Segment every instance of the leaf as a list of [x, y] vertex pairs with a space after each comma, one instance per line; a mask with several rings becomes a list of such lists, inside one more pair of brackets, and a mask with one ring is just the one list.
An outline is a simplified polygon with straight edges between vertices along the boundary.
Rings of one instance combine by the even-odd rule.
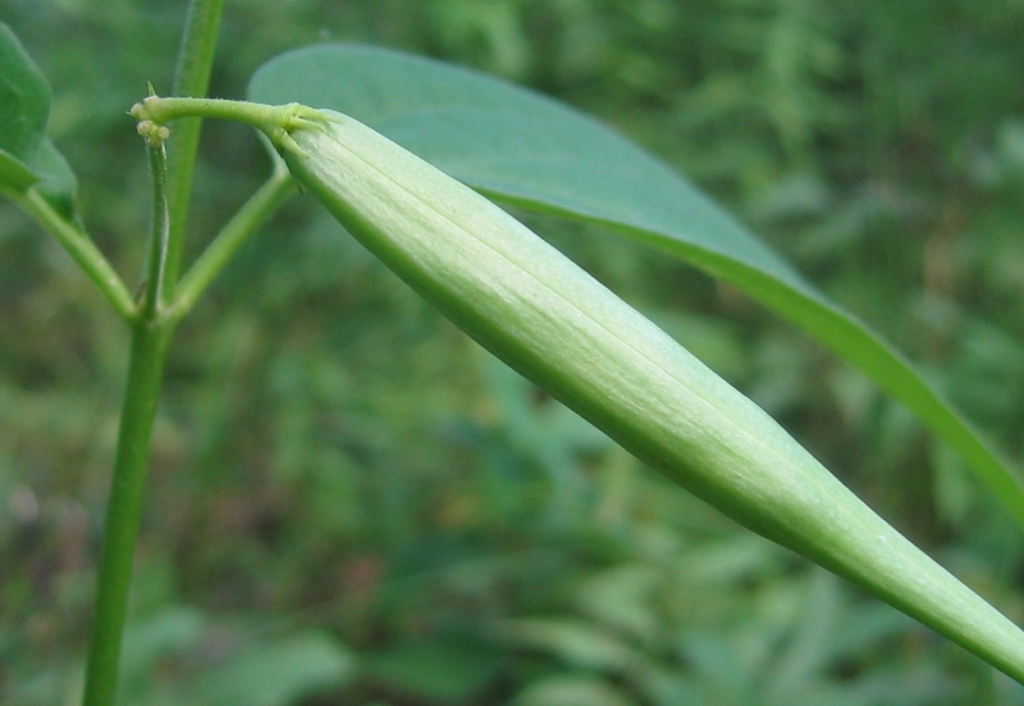
[[651, 566], [638, 564], [619, 566], [599, 572], [595, 572], [585, 580], [577, 591], [577, 603], [582, 611], [604, 624], [631, 636], [639, 641], [649, 643], [656, 639], [662, 626], [660, 617], [657, 613], [654, 597], [656, 593], [658, 576]]
[[154, 686], [152, 676], [161, 661], [183, 654], [198, 643], [207, 627], [204, 616], [197, 610], [182, 605], [170, 604], [160, 608], [151, 614], [130, 621], [124, 634], [120, 673], [120, 689], [122, 700], [126, 703], [143, 701], [143, 696], [151, 692]]
[[239, 704], [250, 706], [282, 706], [297, 702], [299, 698], [319, 690], [345, 683], [355, 672], [354, 658], [332, 638], [316, 633], [308, 633], [270, 642], [258, 642], [232, 661], [208, 673], [196, 686], [196, 699], [192, 702], [214, 706], [235, 706]]
[[76, 181], [71, 169], [52, 143], [44, 134], [50, 108], [50, 88], [44, 76], [7, 25], [0, 21], [0, 184], [20, 193], [35, 187], [50, 204], [65, 216], [71, 216]]
[[23, 192], [39, 181], [40, 177], [20, 160], [8, 152], [0, 149], [0, 183], [9, 187], [18, 192]]
[[514, 706], [633, 706], [637, 702], [607, 680], [590, 676], [555, 675], [532, 683], [517, 696], [513, 702]]
[[787, 263], [673, 171], [601, 124], [545, 97], [464, 69], [385, 49], [353, 45], [320, 45], [280, 55], [260, 68], [249, 83], [249, 98], [266, 103], [297, 102], [350, 114], [492, 198], [516, 206], [599, 224], [629, 237], [663, 248], [715, 277], [729, 282], [794, 323], [871, 376], [882, 388], [909, 408], [935, 435], [957, 450], [995, 494], [1024, 526], [1024, 487], [1014, 471], [902, 356], [865, 325], [827, 299]]
[[511, 645], [530, 648], [547, 653], [577, 668], [604, 671], [623, 672], [643, 662], [643, 657], [623, 638], [595, 625], [576, 618], [517, 618], [504, 621], [495, 629], [498, 637]]
[[7, 24], [0, 23], [0, 148], [17, 158], [23, 159], [34, 150], [44, 131], [50, 107], [50, 90], [44, 76], [25, 51]]
[[432, 702], [448, 704], [468, 703], [500, 675], [501, 657], [478, 645], [467, 644], [448, 638], [441, 638], [430, 642], [404, 644], [392, 649], [365, 656], [363, 674], [366, 679], [383, 684], [390, 690], [425, 698]]
[[68, 217], [72, 217], [74, 213], [74, 199], [77, 188], [77, 180], [69, 164], [50, 139], [43, 137], [30, 159], [30, 164], [41, 179], [33, 186], [56, 210]]

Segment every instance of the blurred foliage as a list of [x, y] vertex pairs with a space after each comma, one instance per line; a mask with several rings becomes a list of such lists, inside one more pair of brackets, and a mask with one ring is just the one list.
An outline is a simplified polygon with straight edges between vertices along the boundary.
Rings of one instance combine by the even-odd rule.
[[[483, 354], [306, 203], [295, 201], [248, 247], [178, 334], [157, 429], [125, 667], [126, 704], [190, 703], [455, 705], [1022, 704], [1022, 690], [884, 606], [735, 526], [645, 470], [599, 434]], [[384, 44], [472, 66], [541, 90], [599, 116], [688, 174], [795, 262], [814, 282], [909, 353], [1018, 464], [1024, 456], [1024, 43], [1024, 4], [1010, 0], [703, 0], [370, 1], [229, 1], [213, 93], [237, 98], [255, 67], [282, 50], [328, 39]], [[0, 701], [13, 706], [75, 702], [126, 351], [126, 334], [59, 249], [7, 203], [0, 206]], [[654, 253], [595, 231], [536, 218], [531, 223], [757, 400], [887, 517], [1019, 621], [1024, 615], [1020, 534], [949, 453], [862, 377], [736, 294]], [[81, 207], [95, 237], [123, 273], [140, 269], [149, 210], [145, 160], [125, 111], [152, 83], [169, 88], [185, 2], [0, 0], [0, 12], [43, 68], [55, 89], [50, 133], [79, 175]], [[255, 140], [243, 129], [210, 123], [206, 129], [193, 217], [193, 253], [258, 183], [267, 168]]]

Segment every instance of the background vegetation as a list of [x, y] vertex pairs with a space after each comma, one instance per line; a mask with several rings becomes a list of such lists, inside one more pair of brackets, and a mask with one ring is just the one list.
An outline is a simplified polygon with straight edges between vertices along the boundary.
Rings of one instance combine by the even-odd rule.
[[[653, 474], [468, 342], [307, 202], [295, 201], [253, 242], [178, 334], [158, 422], [125, 667], [126, 703], [273, 704], [520, 704], [1022, 704], [1024, 691], [894, 611], [734, 525]], [[1010, 0], [771, 0], [370, 1], [229, 2], [212, 94], [239, 98], [253, 69], [280, 51], [324, 40], [382, 44], [455, 61], [533, 87], [601, 117], [688, 175], [792, 260], [810, 279], [908, 353], [1019, 466], [1024, 456], [1024, 5]], [[127, 334], [62, 251], [8, 204], [0, 203], [0, 699], [12, 706], [65, 703], [77, 689], [125, 360]], [[766, 408], [886, 517], [1021, 623], [1024, 618], [1021, 533], [945, 449], [860, 375], [741, 296], [652, 251], [596, 231], [534, 218], [532, 224]], [[168, 91], [186, 3], [0, 0], [0, 10], [54, 84], [52, 135], [81, 177], [80, 200], [95, 238], [123, 273], [139, 269], [150, 215], [146, 158], [125, 112], [150, 82]], [[205, 132], [191, 243], [193, 251], [258, 184], [268, 167], [251, 133], [211, 122]]]

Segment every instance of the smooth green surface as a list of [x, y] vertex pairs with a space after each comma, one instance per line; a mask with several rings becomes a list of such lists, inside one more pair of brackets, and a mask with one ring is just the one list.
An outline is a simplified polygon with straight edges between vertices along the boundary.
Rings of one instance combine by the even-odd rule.
[[126, 618], [145, 483], [149, 462], [150, 441], [172, 327], [146, 320], [135, 323], [115, 460], [104, 530], [102, 553], [98, 572], [95, 605], [86, 671], [83, 706], [110, 706], [116, 702], [121, 644]]
[[153, 183], [153, 210], [149, 243], [150, 247], [145, 288], [140, 306], [139, 315], [144, 322], [159, 322], [162, 315], [162, 305], [166, 288], [167, 266], [170, 245], [169, 234], [171, 220], [168, 208], [167, 193], [166, 151], [163, 144], [159, 142], [155, 146], [151, 145], [148, 150]]
[[23, 192], [33, 186], [64, 216], [69, 217], [73, 212], [73, 202], [76, 185], [75, 178], [68, 165], [44, 133], [50, 109], [50, 90], [47, 81], [6, 24], [0, 22], [0, 184], [17, 192]]
[[487, 199], [350, 117], [328, 111], [282, 117], [281, 131], [270, 133], [297, 180], [352, 234], [391, 269], [492, 353], [593, 423], [630, 452], [743, 525], [858, 584], [1024, 683], [1024, 632], [941, 566], [934, 562], [862, 502], [764, 412], [594, 278]]
[[[117, 701], [121, 644], [126, 621], [144, 488], [149, 466], [149, 450], [168, 350], [176, 322], [164, 312], [173, 294], [186, 232], [188, 204], [192, 186], [192, 171], [199, 139], [199, 121], [193, 121], [181, 131], [174, 161], [176, 180], [168, 180], [168, 160], [161, 139], [147, 138], [153, 193], [149, 255], [140, 305], [132, 321], [131, 351], [122, 407], [117, 449], [105, 522], [82, 706], [113, 706]], [[196, 95], [203, 95], [209, 81], [224, 0], [193, 0], [180, 49], [176, 89]]]
[[210, 674], [195, 686], [196, 703], [205, 706], [235, 706], [241, 704], [252, 706], [285, 706], [300, 703], [303, 698], [329, 687], [335, 687], [351, 679], [356, 669], [356, 659], [329, 634], [308, 632], [273, 641], [258, 642], [242, 653], [230, 664]]
[[42, 178], [33, 186], [35, 190], [52, 205], [55, 210], [66, 220], [72, 221], [76, 219], [75, 201], [77, 190], [77, 179], [69, 164], [50, 139], [44, 136], [30, 157], [29, 166]]
[[[189, 209], [193, 186], [193, 177], [201, 134], [201, 120], [183, 121], [176, 126], [174, 139], [169, 153], [168, 202], [170, 211], [175, 215], [170, 224], [168, 253], [166, 265], [167, 286], [163, 294], [163, 300], [166, 304], [173, 294], [179, 274], [187, 229]], [[206, 97], [212, 71], [219, 37], [220, 20], [226, 0], [191, 0], [179, 50], [173, 88], [174, 95], [197, 97]]]
[[388, 50], [360, 46], [322, 45], [285, 54], [264, 65], [251, 79], [249, 98], [268, 103], [297, 102], [334, 109], [356, 117], [459, 179], [497, 199], [520, 206], [599, 223], [631, 237], [666, 249], [718, 278], [728, 281], [796, 324], [870, 375], [883, 389], [907, 406], [935, 435], [957, 450], [1009, 511], [1024, 525], [1024, 490], [1015, 472], [902, 356], [859, 321], [830, 302], [781, 259], [673, 171], [600, 124], [550, 100], [477, 73]]
[[16, 192], [23, 192], [40, 180], [39, 176], [20, 160], [7, 152], [0, 150], [0, 183]]
[[50, 96], [49, 87], [45, 78], [25, 51], [9, 27], [0, 22], [0, 148], [13, 155], [25, 158], [33, 151], [45, 128], [49, 112]]

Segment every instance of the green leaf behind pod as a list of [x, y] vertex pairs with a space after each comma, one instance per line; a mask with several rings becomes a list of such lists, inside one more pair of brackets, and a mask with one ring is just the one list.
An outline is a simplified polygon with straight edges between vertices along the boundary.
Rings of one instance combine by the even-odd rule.
[[381, 48], [330, 44], [302, 49], [276, 57], [258, 70], [249, 86], [249, 99], [266, 103], [300, 103], [344, 112], [365, 123], [469, 185], [504, 203], [594, 223], [666, 250], [719, 279], [730, 282], [767, 307], [784, 316], [871, 376], [881, 387], [913, 412], [936, 435], [956, 450], [1024, 526], [1024, 489], [1017, 475], [901, 354], [850, 314], [837, 307], [774, 252], [671, 169], [598, 122], [542, 96], [465, 69]]

